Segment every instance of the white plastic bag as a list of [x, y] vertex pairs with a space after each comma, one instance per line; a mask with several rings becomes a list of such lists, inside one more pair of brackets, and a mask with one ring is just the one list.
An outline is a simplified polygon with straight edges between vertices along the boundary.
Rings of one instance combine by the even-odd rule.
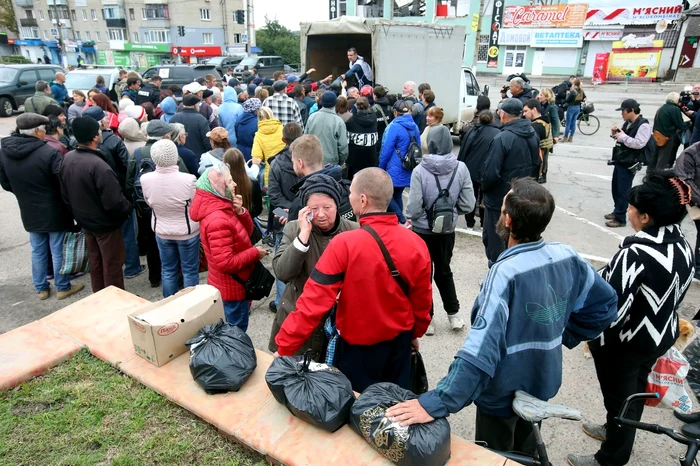
[[673, 409], [679, 413], [690, 414], [692, 411], [692, 402], [685, 388], [684, 382], [689, 370], [689, 364], [685, 357], [673, 346], [664, 355], [658, 358], [648, 377], [646, 392], [651, 393], [656, 392], [660, 394], [660, 398], [656, 399], [646, 400], [646, 405], [651, 406], [661, 406]]

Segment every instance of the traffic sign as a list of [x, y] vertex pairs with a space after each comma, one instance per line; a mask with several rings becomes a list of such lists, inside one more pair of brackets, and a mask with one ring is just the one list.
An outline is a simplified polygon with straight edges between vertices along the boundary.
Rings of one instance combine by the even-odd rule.
[[50, 34], [54, 37], [58, 37], [58, 29], [56, 28], [50, 28]]
[[248, 35], [246, 33], [242, 33], [244, 34], [241, 34], [241, 41], [243, 44], [247, 44], [248, 42]]

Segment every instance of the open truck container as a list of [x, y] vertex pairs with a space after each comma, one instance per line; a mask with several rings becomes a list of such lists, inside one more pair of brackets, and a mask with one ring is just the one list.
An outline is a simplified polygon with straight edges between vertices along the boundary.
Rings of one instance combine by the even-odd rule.
[[303, 23], [300, 31], [301, 63], [305, 69], [316, 68], [315, 76], [327, 76], [331, 74], [334, 78], [348, 71], [347, 49], [355, 47], [360, 55], [372, 67], [375, 83], [386, 87], [394, 94], [401, 93], [404, 83], [409, 80], [418, 83], [428, 82], [436, 95], [436, 102], [444, 111], [443, 123], [449, 126], [455, 134], [466, 121], [470, 120], [478, 97], [481, 93], [475, 77], [470, 69], [462, 66], [467, 28], [463, 25], [445, 25], [369, 19], [344, 16], [335, 20]]

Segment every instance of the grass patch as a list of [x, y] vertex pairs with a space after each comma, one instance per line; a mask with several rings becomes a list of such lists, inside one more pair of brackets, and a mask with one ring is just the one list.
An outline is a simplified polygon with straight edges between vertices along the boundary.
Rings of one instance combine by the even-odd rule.
[[121, 466], [142, 465], [204, 465], [257, 466], [266, 464], [261, 456], [219, 434], [213, 427], [107, 364], [91, 355], [84, 348], [67, 362], [49, 370], [44, 374], [9, 391], [0, 392], [0, 465], [117, 465]]

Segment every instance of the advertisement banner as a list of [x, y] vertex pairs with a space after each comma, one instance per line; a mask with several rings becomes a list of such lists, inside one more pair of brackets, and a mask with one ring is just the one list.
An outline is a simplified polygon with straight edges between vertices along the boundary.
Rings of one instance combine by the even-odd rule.
[[144, 44], [128, 43], [124, 43], [124, 51], [141, 51], [145, 52], [166, 53], [170, 53], [170, 44]]
[[585, 21], [588, 8], [588, 4], [573, 4], [569, 5], [522, 6], [512, 6], [506, 7], [503, 19], [503, 27], [508, 28], [524, 27], [528, 28], [579, 28], [583, 27]]
[[499, 50], [499, 32], [502, 26], [504, 2], [503, 0], [494, 0], [492, 12], [492, 21], [489, 39], [489, 44], [487, 62], [487, 68], [498, 68]]
[[593, 8], [588, 11], [586, 16], [585, 25], [607, 25], [620, 24], [624, 25], [639, 24], [655, 24], [661, 20], [670, 21], [680, 19], [683, 6], [679, 5], [650, 7], [620, 8]]
[[520, 45], [529, 46], [532, 40], [532, 30], [528, 29], [500, 29], [498, 41], [500, 45]]
[[608, 77], [625, 78], [656, 78], [657, 76], [664, 40], [653, 40], [651, 46], [637, 47], [631, 47], [623, 41], [618, 41], [613, 43], [609, 62]]
[[540, 30], [535, 30], [532, 35], [531, 47], [542, 48], [580, 48], [583, 43], [583, 34], [581, 29], [542, 29]]
[[[180, 51], [180, 55], [185, 56], [191, 56], [195, 57], [200, 56], [219, 56], [222, 54], [221, 47], [217, 46], [198, 46], [194, 47], [188, 46], [182, 46]], [[172, 54], [177, 54], [177, 47], [172, 47]]]
[[585, 30], [584, 33], [584, 41], [617, 41], [621, 40], [623, 34], [623, 30]]
[[608, 72], [608, 68], [610, 53], [597, 53], [595, 57], [593, 73], [593, 84], [604, 84], [607, 78]]

